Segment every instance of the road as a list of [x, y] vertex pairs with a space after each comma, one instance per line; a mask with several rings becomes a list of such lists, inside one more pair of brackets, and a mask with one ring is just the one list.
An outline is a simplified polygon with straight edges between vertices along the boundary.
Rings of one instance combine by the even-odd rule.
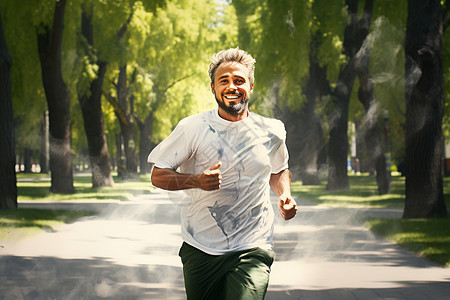
[[[156, 192], [139, 196], [132, 201], [88, 203], [84, 202], [20, 202], [19, 207], [90, 209], [98, 211], [96, 216], [83, 218], [74, 223], [62, 225], [54, 230], [21, 240], [10, 239], [0, 242], [0, 299], [185, 299], [181, 264], [177, 254], [181, 243], [178, 204], [183, 202], [178, 193]], [[333, 208], [312, 205], [299, 199], [300, 212], [295, 219], [285, 222], [277, 217], [275, 228], [275, 244], [276, 260], [272, 268], [270, 284], [266, 299], [270, 300], [289, 299], [434, 299], [450, 299], [450, 269], [441, 267], [374, 235], [362, 225], [362, 220], [368, 216], [400, 217], [401, 211], [394, 209]]]

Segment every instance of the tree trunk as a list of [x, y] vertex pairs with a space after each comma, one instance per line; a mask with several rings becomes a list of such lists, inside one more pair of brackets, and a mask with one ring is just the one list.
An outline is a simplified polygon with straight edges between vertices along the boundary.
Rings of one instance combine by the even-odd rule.
[[[326, 77], [326, 69], [320, 67], [314, 58], [315, 56], [311, 54], [310, 61], [309, 78], [303, 89], [304, 93], [306, 97], [306, 101], [302, 107], [296, 111], [291, 111], [287, 108], [281, 113], [280, 118], [286, 123], [287, 137], [287, 146], [291, 153], [290, 164], [290, 170], [293, 174], [294, 179], [299, 178], [303, 185], [317, 185], [321, 183], [318, 175], [319, 163], [319, 156], [325, 143], [320, 119], [315, 112], [316, 104], [322, 95], [323, 88], [327, 86]], [[315, 46], [311, 44], [311, 49]]]
[[47, 100], [49, 115], [50, 151], [51, 191], [55, 193], [74, 193], [73, 181], [72, 156], [71, 145], [70, 110], [70, 92], [62, 77], [61, 64], [61, 52], [64, 22], [64, 17], [66, 0], [61, 0], [55, 3], [55, 10], [52, 28], [47, 27], [37, 35], [39, 56], [40, 58], [43, 84]]
[[11, 87], [10, 75], [11, 61], [11, 57], [7, 49], [5, 38], [4, 38], [2, 22], [0, 12], [0, 144], [2, 145], [0, 148], [0, 209], [13, 209], [17, 208], [17, 193], [15, 163], [15, 150], [14, 127]]
[[328, 121], [330, 130], [329, 135], [328, 162], [329, 166], [327, 190], [341, 190], [348, 189], [349, 183], [347, 174], [348, 144], [348, 115], [349, 103], [356, 75], [354, 68], [355, 60], [355, 56], [360, 49], [368, 33], [373, 7], [373, 0], [366, 0], [362, 18], [358, 19], [358, 0], [346, 0], [350, 19], [345, 29], [344, 36], [344, 52], [349, 59], [349, 62], [339, 74], [335, 89], [331, 96], [331, 104], [328, 113]]
[[124, 146], [126, 161], [126, 177], [133, 177], [137, 175], [137, 157], [136, 152], [135, 133], [135, 127], [133, 119], [129, 112], [129, 96], [127, 84], [127, 66], [126, 64], [119, 67], [119, 77], [117, 85], [117, 98], [119, 105], [122, 110], [122, 115], [119, 119]]
[[24, 173], [31, 173], [32, 171], [32, 151], [30, 148], [26, 147], [24, 149]]
[[115, 135], [116, 147], [116, 157], [117, 171], [118, 175], [121, 179], [125, 177], [126, 168], [125, 161], [124, 148], [122, 140], [122, 136], [121, 134], [117, 134]]
[[360, 86], [358, 92], [358, 98], [365, 110], [365, 115], [361, 126], [362, 134], [365, 142], [369, 160], [368, 165], [377, 172], [375, 172], [379, 195], [383, 195], [390, 192], [390, 177], [387, 171], [386, 164], [385, 155], [380, 135], [382, 128], [379, 123], [379, 113], [377, 100], [375, 100], [373, 83], [371, 81], [369, 69], [370, 59], [370, 47], [364, 45], [358, 54], [358, 58], [355, 67], [359, 78]]
[[[92, 187], [112, 186], [114, 182], [111, 173], [111, 169], [107, 145], [103, 115], [101, 104], [102, 88], [103, 81], [107, 66], [107, 62], [99, 61], [97, 77], [90, 84], [90, 94], [85, 93], [78, 96], [84, 122], [84, 126], [88, 144], [89, 159], [92, 166]], [[93, 46], [93, 38], [92, 11], [88, 14], [83, 8], [82, 19], [82, 35], [86, 38], [88, 45]]]
[[147, 117], [144, 122], [138, 122], [138, 126], [140, 130], [140, 150], [139, 154], [140, 166], [140, 174], [146, 174], [150, 173], [150, 166], [147, 162], [148, 155], [155, 146], [151, 141], [152, 130], [153, 124], [153, 110]]
[[406, 151], [405, 155], [406, 171], [406, 196], [403, 218], [412, 218], [447, 217], [447, 211], [443, 193], [443, 181], [441, 167], [443, 154], [441, 145], [443, 141], [442, 123], [444, 102], [443, 97], [442, 46], [442, 24], [441, 5], [439, 0], [409, 0], [407, 26], [405, 41], [405, 63], [406, 85], [405, 89], [406, 107]]
[[40, 146], [40, 169], [41, 167], [40, 173], [47, 174], [49, 171], [49, 159], [48, 155], [49, 151], [49, 147], [48, 140], [49, 142], [48, 132], [49, 128], [48, 127], [48, 113], [47, 111], [42, 115], [41, 120], [41, 132], [40, 141], [41, 145]]

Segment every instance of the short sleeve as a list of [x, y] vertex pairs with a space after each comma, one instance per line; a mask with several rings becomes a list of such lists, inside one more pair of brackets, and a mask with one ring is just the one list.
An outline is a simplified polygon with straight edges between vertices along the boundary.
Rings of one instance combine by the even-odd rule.
[[289, 153], [286, 144], [286, 131], [283, 123], [282, 122], [277, 120], [276, 129], [277, 134], [280, 138], [281, 140], [277, 150], [276, 150], [271, 158], [271, 161], [272, 169], [271, 173], [276, 174], [288, 168]]
[[191, 156], [190, 152], [190, 148], [188, 144], [184, 127], [181, 121], [175, 128], [170, 135], [159, 144], [155, 147], [149, 155], [147, 161], [149, 163], [154, 163], [156, 167], [161, 168], [165, 168], [176, 169], [185, 161]]

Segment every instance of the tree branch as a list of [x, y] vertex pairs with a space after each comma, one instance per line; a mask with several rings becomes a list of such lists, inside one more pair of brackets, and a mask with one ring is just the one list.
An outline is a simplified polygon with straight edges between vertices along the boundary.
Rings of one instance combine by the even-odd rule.
[[129, 16], [127, 20], [119, 30], [117, 33], [116, 38], [118, 40], [120, 40], [123, 36], [125, 33], [127, 29], [127, 27], [130, 23], [134, 13], [134, 11], [132, 11]]
[[108, 101], [113, 107], [115, 112], [119, 119], [123, 124], [128, 125], [129, 123], [128, 119], [125, 112], [121, 107], [117, 100], [109, 93], [103, 93], [103, 94]]
[[170, 84], [163, 90], [163, 94], [164, 94], [172, 87], [176, 84], [188, 78], [193, 76], [193, 74], [189, 74], [191, 75], [187, 75], [178, 79], [177, 79]]

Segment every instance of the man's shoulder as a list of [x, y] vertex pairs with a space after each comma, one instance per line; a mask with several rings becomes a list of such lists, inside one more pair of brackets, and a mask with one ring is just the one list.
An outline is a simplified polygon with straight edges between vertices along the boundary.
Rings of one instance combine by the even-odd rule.
[[208, 122], [211, 118], [213, 111], [205, 111], [203, 112], [188, 116], [179, 121], [179, 125], [184, 127], [186, 126], [190, 127], [203, 124], [203, 123]]
[[260, 126], [268, 128], [266, 129], [271, 129], [277, 131], [285, 131], [284, 123], [281, 120], [273, 118], [263, 116], [255, 113], [251, 113], [251, 117], [252, 117], [254, 123], [259, 125]]

